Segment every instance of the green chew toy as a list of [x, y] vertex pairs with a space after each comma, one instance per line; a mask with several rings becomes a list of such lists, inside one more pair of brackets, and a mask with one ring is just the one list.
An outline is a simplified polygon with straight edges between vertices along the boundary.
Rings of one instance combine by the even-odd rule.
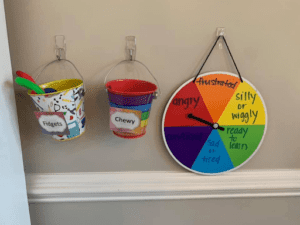
[[36, 84], [26, 79], [21, 77], [17, 77], [15, 80], [15, 82], [19, 85], [28, 89], [31, 90], [35, 91], [38, 94], [45, 94], [44, 90], [42, 89]]

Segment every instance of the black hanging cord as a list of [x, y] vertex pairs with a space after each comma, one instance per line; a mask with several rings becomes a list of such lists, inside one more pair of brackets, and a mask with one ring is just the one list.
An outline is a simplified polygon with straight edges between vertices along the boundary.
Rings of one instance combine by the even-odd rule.
[[194, 79], [193, 82], [195, 83], [196, 80], [201, 71], [205, 64], [212, 52], [214, 48], [221, 36], [218, 36], [218, 37], [210, 51], [201, 67], [197, 73], [197, 74]]
[[243, 81], [239, 71], [232, 55], [228, 45], [226, 41], [224, 36], [222, 35], [220, 35], [215, 42], [209, 53], [201, 67], [198, 72], [193, 81], [195, 83], [196, 80], [199, 75], [200, 75], [201, 71], [203, 68], [205, 64], [212, 52], [217, 43], [220, 38], [221, 37], [222, 37], [227, 48], [233, 62], [238, 73], [240, 79], [243, 84]]
[[243, 84], [243, 81], [239, 71], [236, 64], [234, 59], [232, 55], [228, 45], [224, 36], [222, 36], [227, 48], [230, 55], [234, 64], [237, 71], [240, 79]]

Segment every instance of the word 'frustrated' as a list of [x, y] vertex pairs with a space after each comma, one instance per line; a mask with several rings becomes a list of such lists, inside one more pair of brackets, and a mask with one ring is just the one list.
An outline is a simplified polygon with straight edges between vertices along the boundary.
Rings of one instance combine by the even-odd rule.
[[234, 89], [238, 83], [238, 82], [233, 83], [228, 81], [228, 80], [225, 81], [219, 80], [216, 78], [211, 80], [203, 79], [201, 76], [200, 79], [196, 81], [199, 85], [216, 85], [223, 86]]

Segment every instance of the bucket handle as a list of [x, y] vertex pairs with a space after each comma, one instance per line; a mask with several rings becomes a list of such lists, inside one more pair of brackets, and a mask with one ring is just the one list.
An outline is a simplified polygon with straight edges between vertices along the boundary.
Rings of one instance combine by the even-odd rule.
[[111, 72], [118, 66], [126, 62], [136, 62], [144, 66], [150, 74], [155, 81], [158, 88], [158, 92], [156, 92], [154, 93], [154, 97], [156, 98], [161, 95], [161, 90], [159, 86], [159, 84], [157, 80], [151, 72], [146, 65], [141, 62], [137, 60], [124, 60], [120, 62], [110, 69], [106, 76], [105, 75], [104, 84], [105, 86], [106, 82], [106, 81]]
[[83, 88], [85, 93], [84, 79], [82, 75], [80, 73], [76, 66], [70, 61], [66, 59], [59, 59], [61, 58], [58, 59], [53, 61], [47, 64], [38, 74], [35, 79], [37, 81], [39, 76], [40, 76], [45, 69], [53, 63], [56, 62], [65, 61], [70, 63], [75, 69], [79, 75], [83, 82]]

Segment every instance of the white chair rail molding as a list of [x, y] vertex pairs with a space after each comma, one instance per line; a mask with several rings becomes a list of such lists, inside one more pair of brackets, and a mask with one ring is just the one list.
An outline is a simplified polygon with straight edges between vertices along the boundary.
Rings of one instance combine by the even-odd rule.
[[196, 174], [187, 172], [170, 172], [162, 171], [154, 172], [150, 171], [136, 172], [91, 173], [71, 173], [49, 174], [44, 173], [38, 174], [27, 174], [26, 177], [29, 203], [64, 202], [81, 202], [104, 201], [143, 200], [196, 199], [231, 198], [262, 197], [300, 196], [300, 172], [298, 169], [286, 170], [240, 170], [216, 176], [200, 176]]

